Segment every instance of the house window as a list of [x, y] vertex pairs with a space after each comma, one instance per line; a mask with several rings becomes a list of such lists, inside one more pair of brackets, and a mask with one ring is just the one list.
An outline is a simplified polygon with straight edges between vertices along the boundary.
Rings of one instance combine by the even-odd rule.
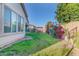
[[18, 15], [18, 32], [22, 31], [21, 30], [21, 16]]
[[4, 32], [6, 33], [11, 32], [11, 13], [10, 9], [5, 6], [4, 9]]
[[[19, 15], [18, 15], [12, 10], [6, 6], [4, 8], [4, 32], [7, 33], [12, 32], [16, 32], [18, 28], [18, 32], [23, 32], [24, 30], [24, 26], [25, 26], [24, 22], [24, 18]], [[18, 17], [18, 18], [17, 19], [17, 17]]]
[[11, 16], [11, 20], [12, 28], [12, 32], [16, 32], [16, 26], [17, 20], [17, 16], [15, 12], [12, 12]]
[[23, 33], [24, 29], [24, 20], [21, 16], [21, 30]]

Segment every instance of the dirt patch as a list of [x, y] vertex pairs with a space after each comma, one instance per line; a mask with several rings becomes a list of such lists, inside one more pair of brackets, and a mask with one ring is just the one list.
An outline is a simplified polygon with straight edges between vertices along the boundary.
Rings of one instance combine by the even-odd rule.
[[74, 28], [75, 27], [77, 27], [77, 31], [79, 31], [79, 21], [72, 21], [64, 25], [64, 28], [68, 30], [70, 30]]

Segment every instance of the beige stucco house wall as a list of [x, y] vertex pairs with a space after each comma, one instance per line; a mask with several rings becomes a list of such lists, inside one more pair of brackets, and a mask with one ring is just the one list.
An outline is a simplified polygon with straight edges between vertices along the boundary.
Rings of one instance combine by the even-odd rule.
[[[21, 34], [24, 35], [25, 33], [25, 24], [28, 24], [28, 19], [27, 14], [25, 10], [24, 5], [19, 3], [0, 3], [0, 36], [9, 35], [17, 34]], [[5, 6], [12, 10], [13, 11], [18, 15], [22, 16], [24, 20], [24, 31], [22, 32], [18, 32], [18, 25], [16, 25], [16, 32], [12, 32], [6, 33], [4, 31], [4, 16], [5, 18], [4, 13], [4, 8]], [[18, 21], [18, 17], [17, 15], [17, 19]]]

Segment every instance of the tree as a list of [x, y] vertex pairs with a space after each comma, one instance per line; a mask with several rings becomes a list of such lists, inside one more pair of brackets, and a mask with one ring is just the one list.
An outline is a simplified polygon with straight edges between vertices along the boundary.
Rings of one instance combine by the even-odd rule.
[[49, 35], [49, 30], [52, 26], [52, 22], [50, 21], [48, 21], [46, 25], [46, 31]]
[[57, 20], [61, 23], [64, 22], [68, 22], [72, 21], [79, 20], [79, 4], [75, 3], [60, 3], [62, 4], [58, 4], [56, 12], [56, 16]]

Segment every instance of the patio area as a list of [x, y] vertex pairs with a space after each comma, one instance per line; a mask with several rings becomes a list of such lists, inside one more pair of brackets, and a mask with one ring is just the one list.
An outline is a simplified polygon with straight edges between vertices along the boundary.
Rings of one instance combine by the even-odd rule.
[[1, 36], [0, 37], [0, 48], [3, 48], [9, 46], [11, 44], [12, 44], [18, 40], [21, 40], [24, 36], [24, 34], [20, 33], [16, 33], [18, 34], [12, 34]]

